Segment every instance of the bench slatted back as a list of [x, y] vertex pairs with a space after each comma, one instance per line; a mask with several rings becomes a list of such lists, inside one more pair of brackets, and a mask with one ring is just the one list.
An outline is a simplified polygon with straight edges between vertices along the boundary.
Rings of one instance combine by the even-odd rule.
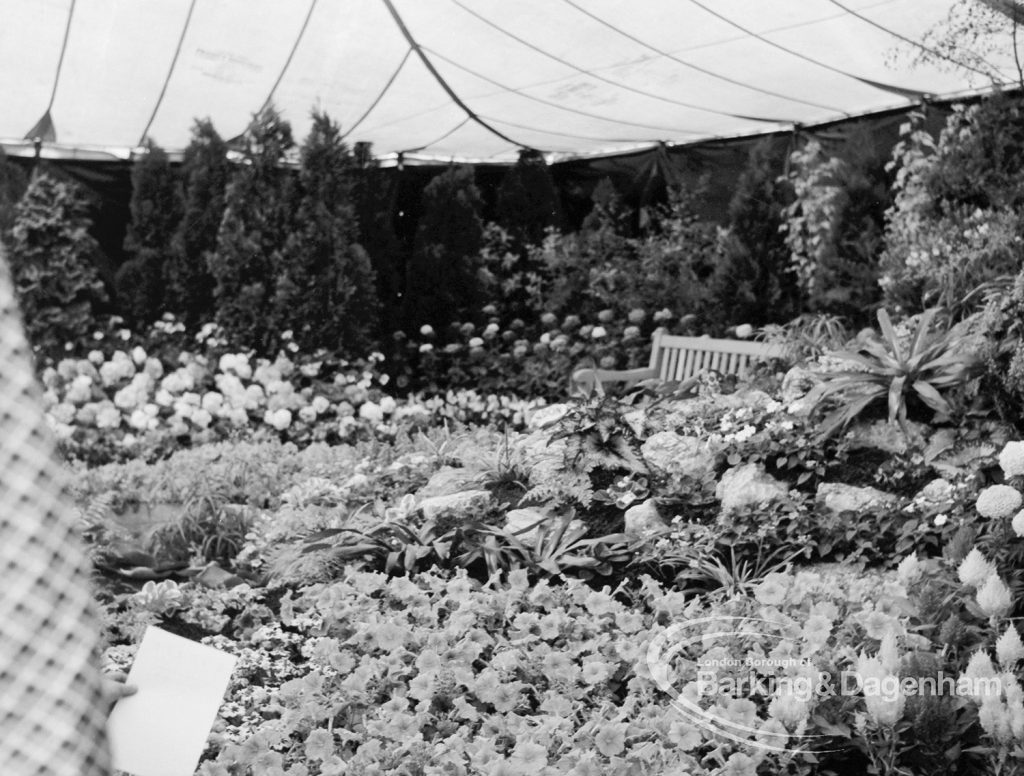
[[752, 361], [785, 357], [783, 348], [759, 342], [701, 337], [689, 337], [657, 333], [653, 339], [650, 367], [655, 370], [662, 381], [681, 381], [691, 378], [703, 370], [713, 370], [726, 374], [740, 374], [748, 370]]

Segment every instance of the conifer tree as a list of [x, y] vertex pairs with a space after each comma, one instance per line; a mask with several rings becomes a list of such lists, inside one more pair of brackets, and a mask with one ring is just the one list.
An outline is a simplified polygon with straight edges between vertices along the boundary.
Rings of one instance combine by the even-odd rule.
[[214, 280], [209, 270], [217, 245], [217, 238], [225, 207], [225, 193], [230, 169], [226, 145], [209, 120], [199, 120], [193, 127], [191, 141], [184, 153], [181, 169], [182, 213], [174, 238], [172, 255], [164, 267], [164, 280], [166, 285], [165, 306], [192, 327], [211, 320], [214, 314], [213, 299]]
[[135, 163], [132, 169], [132, 195], [130, 203], [131, 218], [125, 240], [125, 249], [133, 256], [119, 268], [115, 276], [115, 290], [119, 307], [123, 315], [134, 325], [143, 325], [154, 321], [164, 309], [165, 266], [173, 257], [172, 242], [181, 217], [181, 197], [178, 176], [172, 169], [166, 152], [151, 140], [146, 140], [145, 152]]
[[394, 221], [396, 184], [393, 171], [382, 170], [372, 155], [370, 143], [356, 143], [353, 149], [354, 162], [358, 171], [353, 192], [359, 227], [359, 242], [369, 254], [376, 281], [377, 294], [381, 307], [381, 320], [396, 327], [400, 325], [402, 298], [404, 292], [405, 258], [402, 245], [396, 233]]
[[95, 327], [95, 314], [99, 306], [106, 302], [106, 294], [94, 264], [100, 247], [89, 233], [88, 203], [79, 186], [46, 173], [35, 174], [15, 210], [15, 218], [8, 241], [10, 265], [29, 339], [35, 349], [53, 357], [63, 354], [65, 343], [82, 343]]
[[301, 165], [298, 180], [297, 223], [285, 249], [286, 260], [281, 266], [276, 281], [273, 305], [275, 325], [281, 330], [290, 329], [298, 345], [308, 351], [322, 347], [334, 352], [342, 350], [351, 355], [365, 355], [373, 343], [377, 330], [379, 309], [374, 275], [367, 252], [357, 243], [358, 227], [352, 196], [355, 163], [337, 125], [322, 113], [314, 113], [311, 131], [301, 150]]
[[562, 228], [563, 213], [558, 193], [549, 169], [542, 155], [537, 151], [523, 150], [514, 166], [510, 167], [499, 187], [497, 194], [497, 221], [512, 237], [519, 246], [536, 245], [542, 241], [548, 228]]
[[272, 354], [280, 344], [278, 330], [271, 314], [277, 278], [285, 261], [285, 244], [296, 225], [294, 210], [294, 174], [282, 163], [294, 147], [290, 126], [271, 106], [256, 116], [244, 138], [243, 161], [234, 168], [225, 195], [225, 212], [218, 234], [216, 253], [211, 258], [209, 268], [215, 282], [216, 319], [234, 344]]
[[422, 214], [419, 222], [413, 255], [406, 278], [406, 322], [413, 329], [427, 323], [438, 329], [453, 321], [474, 315], [481, 302], [477, 271], [484, 225], [481, 218], [482, 198], [474, 180], [474, 171], [470, 165], [452, 166], [431, 180], [424, 189]]

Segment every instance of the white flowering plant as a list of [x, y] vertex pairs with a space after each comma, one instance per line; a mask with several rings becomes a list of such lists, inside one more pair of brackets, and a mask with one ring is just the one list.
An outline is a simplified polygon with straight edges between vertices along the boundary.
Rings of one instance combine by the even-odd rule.
[[[178, 340], [161, 341], [152, 352], [134, 342], [126, 329], [127, 338], [108, 351], [94, 350], [84, 359], [64, 359], [41, 371], [49, 422], [67, 455], [93, 464], [136, 457], [157, 459], [179, 448], [223, 439], [284, 439], [303, 445], [318, 441], [335, 442], [374, 438], [388, 439], [417, 428], [451, 422], [524, 424], [527, 412], [541, 403], [468, 390], [452, 391], [431, 398], [415, 395], [399, 400], [384, 392], [391, 378], [381, 369], [383, 355], [373, 353], [364, 361], [337, 361], [322, 356], [280, 355], [273, 361], [226, 349], [213, 333], [202, 332], [196, 350], [178, 349]], [[179, 325], [166, 321], [162, 325], [176, 332]]]
[[[883, 727], [899, 737], [902, 761], [922, 763], [920, 749], [943, 730], [914, 725], [913, 704], [888, 705], [871, 695], [764, 695], [725, 691], [720, 695], [693, 696], [699, 661], [719, 661], [718, 680], [739, 679], [756, 664], [763, 680], [811, 676], [837, 680], [843, 671], [867, 675], [872, 664], [895, 674], [904, 671], [909, 653], [924, 646], [908, 628], [906, 589], [897, 582], [850, 575], [838, 578], [811, 572], [773, 574], [744, 598], [712, 603], [665, 589], [649, 578], [639, 578], [631, 590], [599, 590], [578, 581], [532, 583], [523, 571], [478, 582], [461, 571], [393, 577], [353, 570], [337, 581], [292, 591], [263, 591], [243, 585], [216, 592], [191, 583], [180, 585], [180, 606], [163, 627], [201, 629], [205, 642], [236, 655], [239, 661], [198, 773], [222, 776], [239, 772], [324, 774], [341, 773], [452, 773], [571, 774], [687, 772], [699, 776], [769, 772], [816, 773], [840, 763], [858, 762], [875, 745], [874, 732]], [[694, 646], [680, 653], [677, 689], [671, 691], [650, 653], [671, 623], [694, 623]], [[105, 657], [111, 668], [126, 668], [140, 634], [110, 631]], [[720, 624], [734, 617], [747, 623], [742, 640], [722, 636]], [[671, 708], [676, 694], [696, 701], [697, 715], [686, 716]], [[744, 727], [733, 741], [718, 734], [720, 725]], [[120, 603], [122, 620], [127, 607], [144, 612], [138, 598]]]

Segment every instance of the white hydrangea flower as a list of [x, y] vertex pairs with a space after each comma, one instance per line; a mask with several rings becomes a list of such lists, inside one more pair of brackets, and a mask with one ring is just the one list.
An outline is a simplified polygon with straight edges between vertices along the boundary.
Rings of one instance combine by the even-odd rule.
[[1014, 531], [1018, 537], [1024, 538], [1024, 510], [1020, 510], [1014, 517], [1011, 524]]
[[200, 428], [205, 429], [212, 423], [213, 418], [209, 411], [200, 407], [200, 408], [194, 410], [191, 415], [191, 421]]
[[273, 411], [267, 410], [264, 415], [264, 422], [273, 427], [278, 431], [282, 431], [288, 428], [292, 422], [292, 413], [286, 409], [282, 408]]
[[111, 402], [105, 401], [100, 403], [96, 411], [95, 424], [98, 429], [114, 429], [120, 426], [122, 418], [121, 411]]
[[957, 571], [958, 577], [963, 584], [973, 587], [980, 587], [990, 577], [994, 575], [996, 570], [993, 564], [987, 560], [978, 549], [974, 547], [960, 564]]
[[977, 592], [977, 601], [979, 606], [988, 617], [1001, 617], [1007, 614], [1012, 606], [1012, 595], [1009, 589], [1002, 581], [997, 574], [991, 574]]
[[360, 406], [358, 411], [359, 417], [374, 424], [382, 423], [383, 418], [383, 412], [380, 406], [373, 402], [367, 401]]
[[1020, 509], [1024, 500], [1021, 495], [1016, 489], [1006, 485], [999, 484], [990, 486], [984, 489], [979, 495], [976, 502], [976, 509], [981, 516], [994, 519], [1007, 517]]
[[201, 407], [208, 412], [212, 414], [217, 414], [221, 409], [224, 403], [224, 397], [221, 393], [214, 391], [208, 391], [202, 398], [201, 403]]
[[80, 374], [73, 379], [67, 390], [65, 397], [66, 401], [78, 405], [84, 404], [90, 400], [92, 396], [92, 385], [93, 381], [90, 376]]
[[223, 373], [234, 372], [240, 379], [250, 379], [253, 373], [247, 355], [238, 353], [240, 354], [225, 354], [220, 357], [218, 364], [218, 370]]
[[1017, 662], [1024, 657], [1024, 644], [1015, 626], [1010, 624], [996, 643], [996, 653], [1000, 666], [1005, 670], [1012, 670]]
[[1005, 446], [998, 456], [998, 461], [1006, 477], [1011, 477], [1024, 475], [1024, 441], [1010, 441]]

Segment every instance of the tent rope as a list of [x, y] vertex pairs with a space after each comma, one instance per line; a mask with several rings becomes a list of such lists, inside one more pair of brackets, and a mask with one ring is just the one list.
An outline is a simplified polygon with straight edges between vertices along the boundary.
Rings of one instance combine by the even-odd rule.
[[792, 123], [787, 119], [752, 116], [732, 113], [677, 100], [619, 82], [578, 66], [547, 51], [503, 28], [479, 13], [469, 8], [460, 0], [451, 1], [461, 9], [502, 34], [516, 41], [522, 45], [564, 66], [572, 69], [582, 74], [613, 86], [642, 96], [693, 110], [745, 120], [773, 124]]
[[378, 95], [358, 119], [353, 124], [349, 129], [342, 134], [341, 139], [345, 139], [362, 124], [365, 119], [369, 116], [392, 86], [409, 58], [413, 51], [413, 47], [409, 47], [406, 51], [398, 65]]
[[992, 73], [987, 73], [980, 69], [966, 63], [958, 61], [943, 53], [911, 39], [885, 26], [880, 24], [843, 4], [837, 0], [828, 0], [834, 5], [850, 15], [884, 32], [929, 54], [988, 78], [992, 78]]
[[687, 68], [707, 75], [718, 80], [763, 94], [812, 107], [843, 113], [842, 109], [837, 107], [823, 104], [784, 94], [752, 85], [686, 61], [669, 52], [655, 46], [642, 39], [627, 32], [587, 9], [572, 0], [563, 0], [563, 2], [585, 15], [622, 36], [655, 53]]
[[[51, 113], [57, 93], [62, 73], [62, 69], [68, 45], [75, 7], [76, 0], [71, 0], [69, 7], [63, 38], [53, 83], [47, 107], [43, 115], [27, 133], [26, 138], [34, 141], [45, 140], [52, 142], [56, 141], [56, 131], [52, 121]], [[36, 158], [38, 159], [40, 149], [37, 143], [36, 152]]]
[[309, 25], [312, 16], [318, 0], [311, 0], [306, 16], [286, 60], [260, 109], [259, 113], [263, 113], [271, 104], [275, 93], [282, 81], [289, 67]]
[[191, 0], [189, 8], [167, 73], [152, 112], [141, 134], [138, 143], [139, 147], [144, 144], [164, 99], [171, 78], [175, 70], [178, 59], [181, 52], [184, 40], [190, 25], [197, 0]]
[[[736, 22], [732, 19], [714, 10], [706, 4], [697, 0], [688, 0], [693, 4], [733, 27], [758, 40], [780, 51], [844, 77], [849, 78], [876, 89], [906, 96], [907, 89], [863, 78], [784, 46]], [[851, 113], [846, 113], [843, 117], [852, 117]]]
[[413, 148], [405, 149], [399, 152], [399, 158], [404, 157], [405, 154], [412, 154], [430, 147], [444, 140], [459, 130], [471, 120], [471, 116], [467, 116], [455, 126], [440, 136], [420, 146]]
[[410, 46], [417, 54], [427, 69], [450, 98], [466, 113], [469, 118], [496, 136], [520, 148], [527, 148], [524, 144], [514, 140], [490, 125], [478, 116], [458, 95], [436, 69], [421, 47], [413, 37], [403, 20], [390, 0], [382, 0], [393, 18], [396, 24]]
[[556, 109], [590, 118], [598, 119], [614, 124], [676, 134], [685, 134], [704, 137], [701, 133], [670, 127], [639, 123], [626, 120], [608, 117], [571, 107], [524, 92], [518, 88], [511, 87], [456, 62], [435, 51], [424, 48], [435, 57], [508, 93], [515, 94], [521, 97]]

